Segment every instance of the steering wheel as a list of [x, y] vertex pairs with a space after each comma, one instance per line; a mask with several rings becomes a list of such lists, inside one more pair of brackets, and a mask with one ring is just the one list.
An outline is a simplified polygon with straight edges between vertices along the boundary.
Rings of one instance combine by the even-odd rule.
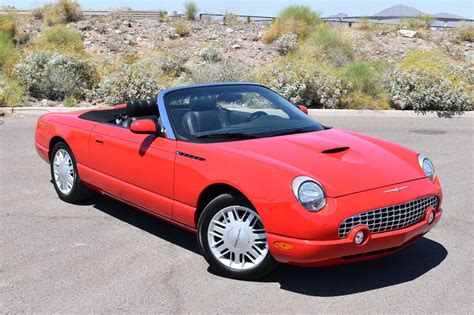
[[258, 118], [265, 115], [269, 115], [266, 112], [262, 111], [258, 111], [253, 113], [248, 117], [247, 122], [249, 122], [253, 121]]

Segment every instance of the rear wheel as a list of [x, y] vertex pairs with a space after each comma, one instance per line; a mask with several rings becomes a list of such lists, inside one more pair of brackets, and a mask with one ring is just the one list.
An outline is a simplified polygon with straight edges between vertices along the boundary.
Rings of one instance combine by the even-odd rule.
[[203, 255], [212, 268], [218, 273], [228, 277], [247, 280], [257, 279], [264, 276], [273, 270], [277, 264], [270, 253], [264, 226], [258, 214], [249, 203], [249, 202], [237, 194], [228, 193], [219, 196], [210, 202], [203, 211], [198, 223], [198, 244]]
[[81, 181], [77, 171], [77, 167], [75, 158], [72, 152], [65, 142], [57, 142], [52, 149], [50, 165], [51, 167], [51, 174], [54, 187], [60, 199], [67, 202], [72, 203], [78, 202], [87, 199], [92, 195], [91, 191], [86, 188]]

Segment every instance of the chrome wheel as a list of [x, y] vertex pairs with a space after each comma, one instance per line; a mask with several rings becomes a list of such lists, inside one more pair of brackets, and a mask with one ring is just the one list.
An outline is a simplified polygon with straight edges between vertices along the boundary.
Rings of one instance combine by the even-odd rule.
[[61, 192], [66, 195], [70, 194], [73, 187], [75, 176], [75, 172], [73, 164], [71, 157], [67, 151], [63, 149], [59, 149], [56, 153], [53, 160], [53, 166], [54, 180], [57, 187]]
[[231, 206], [218, 211], [212, 218], [207, 231], [208, 244], [212, 254], [218, 261], [229, 268], [237, 270], [249, 270], [259, 265], [268, 254], [268, 246], [265, 229], [258, 214], [251, 209], [240, 206]]

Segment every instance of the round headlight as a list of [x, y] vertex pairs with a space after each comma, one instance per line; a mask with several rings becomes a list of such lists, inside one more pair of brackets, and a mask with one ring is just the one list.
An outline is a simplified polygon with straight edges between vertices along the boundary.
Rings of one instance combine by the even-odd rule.
[[326, 197], [324, 191], [320, 185], [313, 179], [309, 177], [305, 176], [299, 176], [293, 180], [293, 191], [297, 199], [303, 207], [310, 211], [316, 212], [322, 209], [326, 204]]
[[434, 180], [435, 174], [435, 172], [433, 164], [428, 158], [421, 155], [419, 155], [418, 158], [419, 163], [425, 174], [430, 180]]

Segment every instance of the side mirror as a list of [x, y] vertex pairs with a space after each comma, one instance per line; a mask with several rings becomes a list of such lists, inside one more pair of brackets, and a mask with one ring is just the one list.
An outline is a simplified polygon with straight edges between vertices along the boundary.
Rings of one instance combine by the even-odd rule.
[[130, 124], [130, 129], [133, 133], [142, 134], [149, 134], [160, 135], [164, 133], [163, 130], [163, 125], [162, 127], [160, 120], [157, 124], [154, 120], [150, 119], [138, 119], [134, 121], [133, 121], [131, 125]]
[[299, 105], [298, 107], [301, 111], [307, 115], [309, 114], [308, 109], [307, 107], [303, 105]]

